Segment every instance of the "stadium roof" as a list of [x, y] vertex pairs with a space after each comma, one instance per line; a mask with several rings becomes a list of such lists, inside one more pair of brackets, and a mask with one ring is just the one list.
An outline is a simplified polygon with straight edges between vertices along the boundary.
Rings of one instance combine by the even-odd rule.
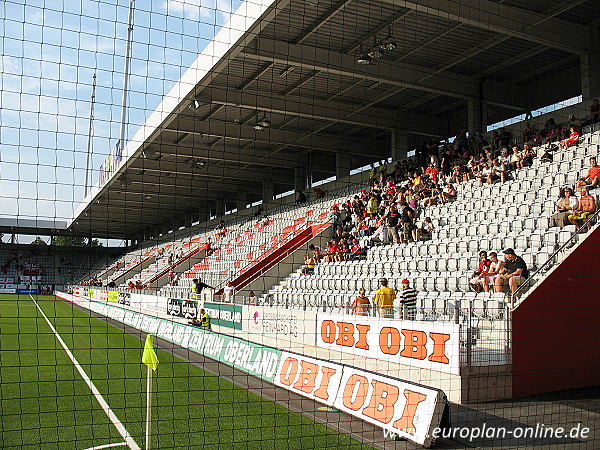
[[222, 211], [303, 186], [309, 176], [320, 180], [393, 155], [401, 146], [404, 151], [430, 138], [454, 135], [463, 124], [473, 130], [532, 109], [581, 94], [581, 56], [598, 52], [595, 25], [600, 17], [600, 2], [593, 0], [479, 0], [473, 3], [444, 0], [329, 0], [281, 1], [257, 0], [245, 2], [224, 26], [126, 146], [121, 164], [105, 183], [95, 186], [69, 223], [71, 232], [96, 236], [137, 238], [206, 219], [212, 210]]

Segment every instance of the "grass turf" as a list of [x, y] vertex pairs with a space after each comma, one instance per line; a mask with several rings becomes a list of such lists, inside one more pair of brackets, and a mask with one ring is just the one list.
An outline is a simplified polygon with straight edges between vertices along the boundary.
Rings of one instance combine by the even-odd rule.
[[[28, 295], [0, 295], [0, 448], [83, 448], [124, 441], [107, 417]], [[154, 380], [152, 448], [249, 448], [272, 449], [314, 448], [369, 448], [356, 440], [228, 382], [166, 352], [158, 349], [159, 365]], [[139, 445], [143, 447], [145, 424], [145, 366], [141, 364], [143, 341], [50, 296], [35, 296], [38, 303], [117, 416]]]

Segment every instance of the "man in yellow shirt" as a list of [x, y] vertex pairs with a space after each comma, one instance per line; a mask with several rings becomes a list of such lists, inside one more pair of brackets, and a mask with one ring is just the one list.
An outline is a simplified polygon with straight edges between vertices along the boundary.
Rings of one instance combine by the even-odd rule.
[[383, 278], [380, 280], [381, 286], [376, 292], [373, 300], [378, 309], [380, 317], [387, 318], [394, 318], [394, 312], [393, 305], [396, 298], [396, 294], [395, 290], [388, 287], [388, 282], [387, 278]]

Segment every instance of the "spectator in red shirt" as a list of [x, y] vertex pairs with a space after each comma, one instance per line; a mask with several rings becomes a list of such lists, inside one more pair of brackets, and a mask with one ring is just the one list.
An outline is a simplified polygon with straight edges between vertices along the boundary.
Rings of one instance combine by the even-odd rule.
[[135, 289], [135, 283], [134, 285], [133, 281], [130, 280], [128, 283], [128, 288], [131, 289]]
[[435, 167], [433, 163], [431, 163], [427, 169], [425, 171], [425, 175], [429, 176], [430, 180], [437, 183], [439, 178], [439, 170]]
[[569, 147], [578, 143], [580, 135], [579, 134], [574, 126], [570, 126], [570, 134], [568, 138], [559, 142], [559, 148], [563, 149], [567, 149]]
[[577, 184], [577, 188], [584, 186], [588, 186], [589, 188], [593, 188], [597, 187], [600, 182], [600, 167], [597, 163], [596, 157], [590, 157], [590, 163], [591, 167], [588, 171], [588, 175], [579, 179]]
[[334, 262], [339, 251], [339, 248], [335, 240], [330, 240], [327, 245], [326, 254], [324, 260], [326, 262]]
[[472, 275], [469, 281], [469, 285], [474, 291], [478, 293], [482, 292], [485, 280], [485, 275], [489, 270], [491, 263], [487, 256], [487, 251], [483, 251], [479, 253], [480, 259], [478, 269]]
[[351, 259], [359, 259], [364, 256], [365, 256], [365, 253], [359, 244], [358, 240], [354, 239], [352, 242], [351, 249]]

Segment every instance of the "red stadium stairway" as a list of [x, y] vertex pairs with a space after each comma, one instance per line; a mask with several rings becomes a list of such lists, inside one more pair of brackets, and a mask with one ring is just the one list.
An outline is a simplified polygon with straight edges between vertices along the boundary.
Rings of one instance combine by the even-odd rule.
[[172, 264], [162, 269], [148, 280], [148, 284], [158, 288], [163, 286], [169, 282], [168, 272], [172, 270], [177, 273], [181, 273], [190, 268], [194, 264], [200, 260], [204, 259], [206, 255], [207, 244], [202, 244], [193, 249], [192, 246], [197, 240], [193, 240], [188, 244], [184, 244], [183, 248], [189, 252], [183, 255], [180, 259], [176, 261]]
[[[309, 242], [317, 237], [324, 231], [330, 227], [330, 223], [311, 225], [296, 235], [290, 240], [284, 243], [281, 247], [270, 250], [259, 259], [254, 259], [249, 266], [243, 269], [240, 275], [230, 280], [236, 288], [238, 292], [249, 286], [254, 281], [258, 278], [264, 275], [271, 269], [288, 257], [299, 250]], [[291, 270], [285, 270], [280, 274], [284, 278], [288, 275]], [[221, 294], [223, 290], [219, 290], [216, 294]]]

